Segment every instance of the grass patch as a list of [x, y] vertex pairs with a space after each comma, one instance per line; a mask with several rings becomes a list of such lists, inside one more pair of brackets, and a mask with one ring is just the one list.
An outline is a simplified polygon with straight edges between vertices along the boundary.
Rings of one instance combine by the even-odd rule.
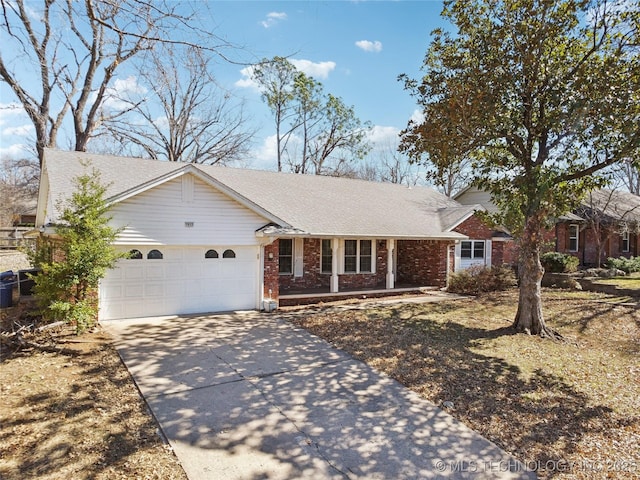
[[640, 277], [615, 277], [613, 278], [607, 278], [599, 279], [593, 283], [605, 284], [610, 285], [615, 285], [621, 288], [630, 289], [640, 289]]
[[38, 479], [42, 480], [93, 479], [169, 479], [184, 480], [186, 476], [172, 451], [160, 438], [157, 425], [139, 394], [129, 374], [112, 346], [110, 337], [100, 330], [77, 337], [69, 331], [65, 334], [57, 335], [58, 344], [67, 350], [67, 354], [26, 351], [5, 357], [0, 363], [0, 478], [7, 480]]
[[568, 475], [572, 478], [632, 478], [640, 476], [640, 362], [640, 316], [637, 310], [607, 302], [607, 297], [601, 294], [549, 290], [544, 292], [544, 310], [548, 323], [567, 338], [569, 342], [555, 342], [525, 335], [515, 335], [510, 327], [517, 305], [517, 291], [487, 294], [471, 299], [414, 305], [407, 304], [361, 310], [330, 310], [292, 320], [394, 378], [434, 403], [454, 402], [450, 413], [529, 465], [559, 465], [553, 462], [566, 462], [573, 467], [563, 472], [542, 468], [537, 471], [541, 478]]

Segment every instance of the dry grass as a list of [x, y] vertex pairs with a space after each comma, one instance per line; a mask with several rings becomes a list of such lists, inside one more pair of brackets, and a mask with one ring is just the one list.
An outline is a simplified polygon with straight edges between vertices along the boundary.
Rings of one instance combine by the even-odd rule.
[[28, 351], [10, 356], [0, 362], [0, 478], [7, 480], [31, 478], [46, 479], [187, 479], [172, 451], [162, 442], [155, 421], [148, 411], [127, 371], [112, 346], [110, 338], [100, 331], [78, 337], [64, 331], [55, 336], [59, 346], [65, 348], [66, 354]]
[[611, 303], [602, 295], [578, 292], [544, 291], [546, 321], [569, 340], [561, 343], [513, 333], [509, 327], [516, 310], [517, 293], [513, 291], [470, 299], [431, 304], [405, 305], [364, 310], [330, 310], [292, 320], [394, 378], [434, 403], [454, 402], [450, 413], [538, 471], [540, 478], [640, 478], [640, 314], [638, 310]]

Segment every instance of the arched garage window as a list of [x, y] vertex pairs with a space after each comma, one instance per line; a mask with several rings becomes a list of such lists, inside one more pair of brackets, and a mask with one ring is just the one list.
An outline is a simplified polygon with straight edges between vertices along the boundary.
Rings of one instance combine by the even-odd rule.
[[234, 251], [230, 249], [226, 249], [223, 254], [223, 258], [236, 258], [236, 255]]
[[137, 260], [138, 259], [142, 259], [143, 257], [142, 253], [138, 250], [136, 249], [132, 249], [129, 253], [129, 254], [128, 258], [131, 259]]
[[163, 259], [163, 253], [156, 249], [152, 249], [147, 255], [147, 259]]
[[214, 259], [219, 258], [218, 252], [215, 250], [213, 249], [209, 249], [205, 254], [205, 258], [208, 259]]

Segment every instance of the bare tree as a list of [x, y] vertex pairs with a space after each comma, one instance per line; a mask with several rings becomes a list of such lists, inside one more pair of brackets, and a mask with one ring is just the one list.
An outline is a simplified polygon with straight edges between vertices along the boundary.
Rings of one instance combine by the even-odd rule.
[[6, 158], [0, 162], [0, 197], [2, 200], [0, 203], [0, 226], [12, 225], [13, 215], [25, 212], [34, 207], [38, 188], [39, 170], [37, 162], [27, 159], [19, 159], [17, 160]]
[[[36, 149], [41, 163], [45, 147], [56, 147], [59, 132], [67, 115], [71, 113], [73, 124], [75, 150], [84, 151], [93, 132], [104, 120], [101, 108], [118, 70], [130, 60], [159, 43], [184, 44], [182, 40], [173, 40], [189, 25], [191, 34], [199, 33], [188, 24], [194, 16], [184, 13], [188, 8], [187, 4], [141, 0], [44, 0], [39, 4], [22, 0], [1, 0], [0, 25], [5, 43], [0, 58], [0, 77], [11, 89], [34, 125], [36, 134]], [[39, 88], [30, 89], [25, 78], [37, 71]], [[31, 64], [33, 69], [23, 68], [26, 63]], [[203, 43], [203, 48], [215, 48]], [[114, 112], [116, 118], [124, 112]]]
[[620, 181], [621, 181], [625, 188], [635, 195], [640, 195], [640, 171], [636, 163], [632, 159], [627, 159], [614, 167], [613, 173], [614, 177]]
[[373, 149], [366, 161], [361, 164], [356, 174], [357, 177], [368, 180], [415, 186], [419, 183], [420, 177], [414, 165], [410, 163], [408, 158], [400, 152], [397, 149], [390, 141]]
[[[138, 74], [141, 85], [149, 94], [147, 99], [118, 97], [118, 102], [124, 102], [126, 114], [118, 117], [105, 110], [104, 130], [122, 144], [129, 143], [151, 158], [205, 164], [222, 164], [241, 159], [248, 153], [253, 133], [247, 127], [243, 112], [242, 104], [217, 85], [210, 68], [211, 58], [207, 53], [193, 47], [181, 48], [160, 48], [150, 54], [150, 64], [142, 66]], [[157, 105], [162, 110], [159, 116], [157, 109]]]

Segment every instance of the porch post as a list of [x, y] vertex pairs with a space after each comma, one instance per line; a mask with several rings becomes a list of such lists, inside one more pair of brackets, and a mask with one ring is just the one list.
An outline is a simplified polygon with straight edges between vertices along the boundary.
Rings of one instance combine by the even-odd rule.
[[332, 238], [331, 242], [332, 252], [332, 262], [330, 282], [330, 293], [337, 293], [339, 290], [338, 264], [338, 254], [339, 242], [338, 238]]
[[393, 264], [395, 243], [395, 239], [387, 239], [387, 263], [386, 286], [387, 289], [393, 289], [395, 284], [393, 269]]

